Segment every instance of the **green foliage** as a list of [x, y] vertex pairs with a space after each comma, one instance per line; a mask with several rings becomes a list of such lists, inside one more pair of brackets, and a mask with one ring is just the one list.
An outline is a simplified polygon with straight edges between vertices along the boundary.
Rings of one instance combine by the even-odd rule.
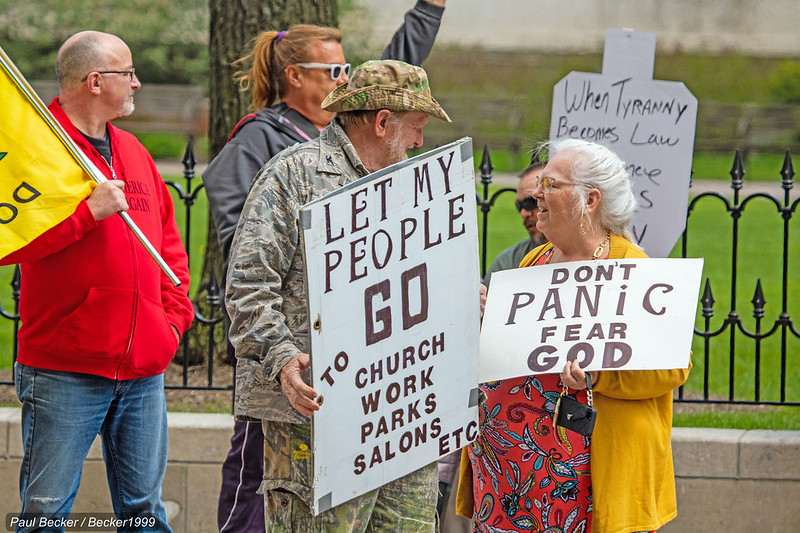
[[[338, 0], [339, 25], [342, 35], [342, 45], [348, 61], [354, 66], [358, 65], [367, 60], [381, 56], [382, 49], [372, 44], [374, 17], [372, 13], [364, 8], [364, 2], [360, 0]], [[388, 42], [389, 36], [385, 38]]]
[[109, 0], [0, 0], [0, 40], [5, 51], [28, 79], [54, 79], [54, 65], [56, 52], [65, 39], [77, 31], [94, 29], [116, 34], [126, 41], [132, 50], [137, 73], [143, 81], [153, 83], [185, 83], [205, 85], [208, 71], [208, 6], [205, 0], [130, 0], [126, 2], [113, 2]]
[[[430, 121], [425, 134], [439, 143], [466, 135], [473, 137], [477, 148], [487, 144], [493, 149], [510, 147], [523, 154], [529, 153], [534, 146], [548, 137], [554, 85], [572, 71], [602, 72], [602, 54], [567, 54], [524, 52], [490, 52], [437, 45], [424, 65], [430, 76], [433, 93], [454, 120], [453, 125]], [[681, 80], [698, 99], [701, 120], [712, 102], [718, 107], [730, 103], [732, 114], [740, 113], [739, 104], [752, 104], [758, 106], [777, 103], [775, 97], [768, 89], [766, 80], [787, 61], [780, 58], [748, 57], [736, 54], [714, 55], [657, 53], [655, 60], [654, 80]], [[738, 116], [732, 116], [721, 126], [715, 117], [698, 121], [696, 136], [698, 140], [716, 140], [721, 147], [729, 146], [732, 154]]]
[[795, 61], [786, 61], [780, 64], [768, 78], [766, 84], [770, 95], [780, 102], [791, 103], [800, 103], [800, 65]]
[[786, 60], [773, 57], [754, 57], [733, 53], [710, 55], [682, 53], [666, 54], [656, 52], [654, 72], [654, 79], [680, 81], [684, 82], [689, 89], [698, 99], [701, 106], [703, 101], [734, 103], [742, 103], [747, 102], [761, 104], [775, 103], [764, 81]]

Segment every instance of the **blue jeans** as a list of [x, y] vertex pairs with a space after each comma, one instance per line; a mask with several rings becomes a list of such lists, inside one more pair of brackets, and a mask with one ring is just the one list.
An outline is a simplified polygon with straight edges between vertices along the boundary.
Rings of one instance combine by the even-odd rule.
[[[44, 370], [15, 363], [15, 380], [17, 395], [22, 403], [21, 424], [24, 453], [20, 474], [21, 517], [69, 517], [80, 482], [83, 464], [96, 435], [101, 435], [107, 476], [114, 512], [119, 519], [154, 516], [158, 521], [157, 528], [147, 530], [170, 532], [161, 498], [161, 485], [166, 469], [168, 442], [166, 408], [163, 386], [163, 375], [121, 381], [85, 374]], [[25, 527], [16, 531], [33, 531], [37, 529]], [[137, 531], [137, 529], [120, 529], [117, 531]]]

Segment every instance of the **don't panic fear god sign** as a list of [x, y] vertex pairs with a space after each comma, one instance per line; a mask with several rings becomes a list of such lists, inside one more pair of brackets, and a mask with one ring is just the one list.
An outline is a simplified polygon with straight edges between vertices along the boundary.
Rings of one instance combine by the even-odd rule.
[[645, 258], [573, 262], [532, 267], [499, 272], [493, 275], [480, 336], [479, 381], [484, 382], [535, 374], [560, 372], [568, 361], [578, 359], [585, 370], [631, 370], [688, 368], [703, 259], [661, 259]]

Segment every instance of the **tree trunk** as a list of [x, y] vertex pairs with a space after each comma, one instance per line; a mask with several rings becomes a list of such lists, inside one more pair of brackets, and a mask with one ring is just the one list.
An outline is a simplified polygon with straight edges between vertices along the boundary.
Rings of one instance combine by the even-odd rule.
[[[233, 74], [238, 69], [231, 64], [247, 53], [252, 45], [252, 40], [263, 31], [287, 29], [294, 24], [305, 23], [329, 26], [338, 26], [338, 12], [336, 0], [240, 0], [234, 3], [227, 0], [209, 0], [210, 15], [209, 64], [209, 98], [210, 102], [209, 129], [209, 156], [213, 157], [222, 149], [230, 133], [241, 117], [247, 113], [251, 99], [249, 94], [240, 91], [238, 86], [233, 80]], [[208, 235], [201, 277], [195, 303], [201, 315], [208, 318], [212, 313], [212, 306], [209, 302], [209, 288], [213, 271], [221, 287], [225, 284], [222, 276], [223, 262], [213, 221], [208, 217]], [[191, 365], [205, 362], [209, 342], [207, 330], [195, 321], [187, 336], [189, 344], [188, 358]], [[225, 354], [225, 341], [227, 334], [223, 327], [217, 326], [214, 337], [218, 355]], [[221, 312], [217, 308], [216, 317]]]

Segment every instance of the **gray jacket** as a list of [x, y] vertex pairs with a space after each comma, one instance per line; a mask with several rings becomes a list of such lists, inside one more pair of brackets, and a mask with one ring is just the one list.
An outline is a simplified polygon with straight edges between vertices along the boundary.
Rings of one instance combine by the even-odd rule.
[[212, 218], [216, 228], [218, 239], [224, 259], [229, 256], [230, 248], [237, 222], [252, 182], [258, 172], [268, 160], [287, 147], [318, 136], [319, 132], [315, 126], [301, 114], [283, 103], [267, 108], [263, 108], [245, 117], [240, 121], [227, 144], [213, 160], [202, 175]]

